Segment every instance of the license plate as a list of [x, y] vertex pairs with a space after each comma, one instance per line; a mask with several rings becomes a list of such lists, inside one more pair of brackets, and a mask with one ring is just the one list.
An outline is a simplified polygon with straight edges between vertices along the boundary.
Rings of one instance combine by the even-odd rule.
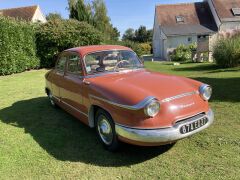
[[181, 134], [185, 134], [193, 131], [200, 128], [206, 124], [207, 124], [208, 120], [205, 116], [204, 118], [202, 118], [198, 120], [188, 124], [184, 125], [180, 128], [180, 132]]

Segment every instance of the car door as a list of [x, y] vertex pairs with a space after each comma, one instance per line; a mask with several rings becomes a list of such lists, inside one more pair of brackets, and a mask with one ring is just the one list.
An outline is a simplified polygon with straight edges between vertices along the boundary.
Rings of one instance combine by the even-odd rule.
[[74, 115], [82, 121], [88, 123], [87, 119], [88, 115], [87, 114], [87, 110], [83, 103], [83, 85], [84, 87], [83, 78], [83, 70], [80, 57], [78, 53], [72, 52], [68, 52], [67, 57], [66, 69], [65, 73], [63, 77], [63, 86], [60, 90], [61, 100], [65, 105], [69, 107], [70, 113]]
[[61, 96], [60, 98], [60, 88], [62, 87], [63, 77], [65, 72], [65, 68], [67, 61], [67, 57], [65, 53], [63, 53], [59, 55], [54, 71], [55, 72], [51, 74], [52, 83], [51, 88], [51, 90], [53, 95], [56, 99], [60, 100]]

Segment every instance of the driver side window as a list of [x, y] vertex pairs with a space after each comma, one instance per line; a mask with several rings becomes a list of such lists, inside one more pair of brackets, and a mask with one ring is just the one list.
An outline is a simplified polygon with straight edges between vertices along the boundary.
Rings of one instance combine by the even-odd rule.
[[75, 54], [70, 54], [69, 57], [67, 64], [67, 73], [73, 74], [76, 75], [82, 75], [83, 71], [82, 70], [81, 61], [79, 56]]
[[65, 55], [61, 55], [63, 56], [59, 56], [61, 57], [59, 58], [57, 63], [56, 66], [56, 70], [60, 72], [64, 72], [65, 68], [66, 60], [67, 62], [67, 57]]

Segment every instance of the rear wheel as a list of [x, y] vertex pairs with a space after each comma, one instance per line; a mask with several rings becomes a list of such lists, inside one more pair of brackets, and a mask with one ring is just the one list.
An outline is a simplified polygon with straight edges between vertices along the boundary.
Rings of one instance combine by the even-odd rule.
[[106, 149], [110, 151], [116, 151], [119, 147], [119, 143], [115, 130], [115, 126], [114, 122], [109, 114], [105, 111], [101, 109], [100, 109], [96, 112], [95, 121], [95, 125], [98, 137], [101, 142]]

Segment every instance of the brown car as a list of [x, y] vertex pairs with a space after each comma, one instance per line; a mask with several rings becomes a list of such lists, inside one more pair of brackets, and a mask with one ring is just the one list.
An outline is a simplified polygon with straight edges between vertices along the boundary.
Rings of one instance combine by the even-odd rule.
[[178, 140], [192, 135], [201, 131], [211, 125], [214, 119], [214, 115], [208, 104], [212, 91], [210, 86], [197, 81], [182, 77], [178, 77], [149, 71], [145, 70], [142, 63], [137, 56], [131, 49], [121, 46], [108, 46], [89, 46], [70, 49], [66, 50], [59, 55], [55, 68], [46, 74], [46, 92], [53, 106], [59, 106], [92, 128], [96, 128], [99, 139], [108, 150], [116, 150], [119, 144], [119, 140], [125, 142], [137, 145], [149, 146], [153, 146], [172, 143]]

